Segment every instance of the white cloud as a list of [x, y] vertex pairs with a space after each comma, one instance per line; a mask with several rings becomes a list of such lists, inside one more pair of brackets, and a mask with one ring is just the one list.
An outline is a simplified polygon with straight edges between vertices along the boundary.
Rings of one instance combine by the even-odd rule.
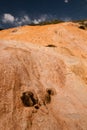
[[14, 16], [8, 13], [6, 13], [3, 15], [2, 22], [5, 23], [13, 23], [15, 19]]
[[15, 24], [18, 25], [27, 24], [31, 23], [31, 18], [30, 20], [29, 16], [25, 15], [22, 17], [18, 17], [20, 18], [16, 17], [15, 20]]
[[60, 19], [66, 22], [71, 21], [72, 21], [72, 18], [70, 17], [63, 17]]
[[2, 21], [3, 26], [4, 25], [8, 24], [6, 25], [10, 24], [14, 26], [20, 26], [26, 24], [32, 24], [30, 23], [38, 24], [47, 20], [51, 18], [53, 16], [49, 15], [45, 15], [47, 14], [42, 15], [38, 18], [33, 19], [33, 20], [26, 14], [22, 15], [21, 13], [21, 16], [17, 17], [19, 16], [13, 16], [12, 14], [6, 13], [4, 14], [3, 15], [0, 21]]
[[41, 21], [45, 21], [48, 17], [47, 15], [42, 15], [40, 18]]
[[24, 15], [21, 17], [14, 17], [12, 14], [6, 13], [4, 15], [3, 13], [2, 21], [1, 19], [2, 23], [7, 24], [8, 23], [18, 26], [18, 25], [27, 24], [31, 23], [31, 20], [28, 15]]
[[20, 19], [22, 23], [24, 23], [31, 22], [30, 18], [26, 15], [25, 15], [21, 18]]
[[64, 0], [65, 3], [68, 3], [70, 1], [68, 0]]
[[39, 20], [35, 19], [33, 21], [34, 24], [39, 24], [41, 22]]
[[67, 21], [65, 22], [70, 21], [73, 20], [69, 17], [66, 17], [65, 19], [64, 17], [64, 21]]
[[39, 19], [34, 19], [32, 22], [35, 24], [39, 24], [41, 22], [47, 21], [45, 20], [49, 17], [46, 15], [42, 15], [42, 17], [41, 15]]

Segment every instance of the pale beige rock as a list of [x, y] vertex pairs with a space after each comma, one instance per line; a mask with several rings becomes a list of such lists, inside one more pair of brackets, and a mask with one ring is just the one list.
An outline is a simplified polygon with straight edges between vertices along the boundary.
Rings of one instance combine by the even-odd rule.
[[[63, 23], [58, 25], [38, 26], [32, 27], [26, 26], [18, 28], [14, 33], [13, 29], [5, 30], [0, 32], [0, 130], [87, 130], [87, 31], [82, 30], [78, 28], [78, 26], [72, 23]], [[44, 47], [51, 44], [57, 47]]]

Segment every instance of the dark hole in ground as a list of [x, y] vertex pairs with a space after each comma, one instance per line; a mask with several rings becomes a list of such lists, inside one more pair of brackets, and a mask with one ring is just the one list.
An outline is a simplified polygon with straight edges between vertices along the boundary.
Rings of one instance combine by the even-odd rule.
[[55, 89], [53, 88], [48, 88], [46, 89], [45, 100], [45, 104], [47, 104], [51, 102], [51, 96], [56, 94]]
[[29, 91], [25, 92], [24, 92], [21, 97], [22, 103], [23, 103], [25, 107], [29, 107], [33, 106], [38, 103], [38, 100], [35, 98], [33, 93]]
[[79, 25], [79, 28], [85, 30], [85, 27], [81, 25], [80, 27]]
[[45, 47], [57, 47], [57, 46], [50, 44]]
[[47, 104], [51, 102], [51, 97], [49, 93], [46, 93], [45, 96], [45, 104]]
[[47, 88], [46, 90], [49, 95], [54, 95], [55, 94], [55, 90], [50, 88]]
[[37, 109], [39, 109], [39, 105], [37, 105], [33, 106]]
[[13, 33], [17, 32], [17, 29], [13, 29], [15, 30], [12, 30], [12, 34]]

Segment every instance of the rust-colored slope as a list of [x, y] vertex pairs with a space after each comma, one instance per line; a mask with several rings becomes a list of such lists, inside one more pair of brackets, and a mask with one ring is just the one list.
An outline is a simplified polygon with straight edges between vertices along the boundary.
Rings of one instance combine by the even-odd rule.
[[85, 31], [81, 29], [78, 28], [78, 25], [77, 25], [73, 23], [62, 23], [60, 24], [51, 25], [39, 26], [25, 26], [11, 29], [5, 30], [0, 32], [0, 38], [3, 39], [14, 40], [29, 42], [36, 44], [43, 45], [54, 44], [58, 45], [62, 43], [66, 44], [70, 44], [71, 40], [74, 42], [78, 41], [78, 39], [81, 43], [82, 39], [87, 45], [87, 41], [85, 41], [87, 37], [87, 31]]
[[[15, 130], [13, 129], [20, 130], [87, 130], [87, 40], [86, 31], [78, 29], [77, 25], [70, 23], [65, 23], [56, 25], [28, 27], [28, 26], [2, 31], [0, 33], [0, 129], [3, 130]], [[44, 47], [50, 44], [57, 46], [55, 47]], [[39, 35], [41, 39], [39, 40]], [[54, 31], [57, 30], [58, 32]]]
[[70, 23], [61, 23], [59, 24], [53, 25], [37, 26], [25, 26], [11, 29], [5, 30], [0, 32], [0, 39], [3, 40], [15, 40], [25, 42], [27, 42], [44, 46], [51, 45], [51, 44], [57, 46], [56, 50], [57, 50], [61, 53], [72, 55], [75, 55], [79, 57], [84, 57], [85, 59], [87, 50], [86, 48], [87, 44], [87, 31], [83, 30], [78, 28], [78, 24]]

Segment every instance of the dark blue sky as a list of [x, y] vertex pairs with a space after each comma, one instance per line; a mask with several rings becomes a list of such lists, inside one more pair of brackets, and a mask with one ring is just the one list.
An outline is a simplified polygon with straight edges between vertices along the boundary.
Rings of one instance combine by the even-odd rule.
[[[7, 24], [10, 25], [17, 24], [21, 25], [23, 23], [28, 23], [28, 21], [36, 20], [37, 21], [33, 21], [37, 23], [39, 18], [39, 22], [41, 17], [41, 20], [51, 19], [56, 18], [66, 20], [83, 19], [87, 19], [87, 0], [1, 0], [0, 3], [0, 26], [3, 26]], [[11, 21], [11, 16], [15, 17], [12, 19], [14, 21]], [[23, 22], [20, 21], [23, 20]], [[5, 21], [6, 20], [8, 21]]]

